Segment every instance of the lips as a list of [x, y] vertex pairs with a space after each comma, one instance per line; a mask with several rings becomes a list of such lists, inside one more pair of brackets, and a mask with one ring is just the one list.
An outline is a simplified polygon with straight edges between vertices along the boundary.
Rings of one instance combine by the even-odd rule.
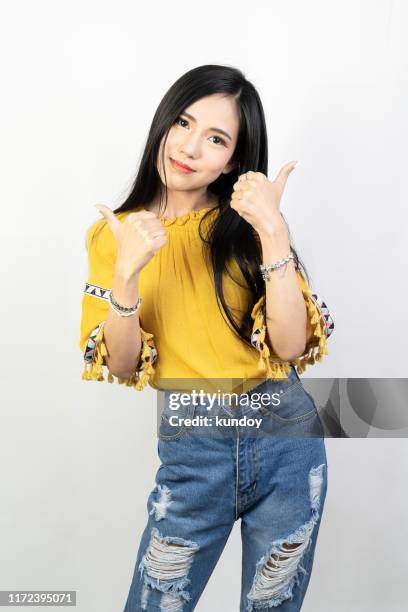
[[181, 162], [170, 157], [170, 160], [175, 167], [178, 168], [187, 172], [196, 172], [192, 168], [185, 164]]

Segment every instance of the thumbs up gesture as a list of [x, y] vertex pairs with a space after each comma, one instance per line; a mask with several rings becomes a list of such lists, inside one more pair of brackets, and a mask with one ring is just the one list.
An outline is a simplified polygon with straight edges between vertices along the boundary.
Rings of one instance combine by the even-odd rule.
[[129, 214], [123, 222], [118, 219], [110, 208], [99, 203], [96, 207], [106, 220], [116, 240], [118, 249], [116, 264], [116, 269], [120, 271], [121, 277], [130, 278], [139, 273], [156, 253], [167, 242], [167, 236], [163, 225], [157, 215], [151, 211], [143, 210]]

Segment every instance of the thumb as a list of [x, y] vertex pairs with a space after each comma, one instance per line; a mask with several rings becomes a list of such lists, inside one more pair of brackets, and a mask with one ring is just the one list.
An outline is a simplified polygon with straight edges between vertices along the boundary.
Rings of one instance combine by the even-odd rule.
[[275, 182], [281, 183], [284, 188], [285, 185], [289, 175], [294, 169], [298, 163], [297, 161], [295, 162], [290, 162], [284, 165], [279, 172], [275, 179]]
[[121, 223], [110, 208], [105, 205], [101, 204], [94, 205], [106, 220], [115, 238], [117, 237], [118, 233]]

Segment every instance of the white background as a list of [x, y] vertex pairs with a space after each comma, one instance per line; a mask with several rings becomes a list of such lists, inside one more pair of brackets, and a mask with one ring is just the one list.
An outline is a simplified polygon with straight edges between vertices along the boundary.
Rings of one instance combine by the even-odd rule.
[[[78, 346], [80, 307], [86, 274], [85, 230], [100, 216], [93, 205], [98, 202], [116, 208], [124, 198], [136, 171], [154, 111], [170, 85], [186, 71], [207, 62], [239, 67], [256, 86], [264, 104], [269, 136], [269, 177], [273, 177], [286, 161], [301, 161], [289, 178], [282, 204], [298, 252], [312, 276], [312, 285], [325, 299], [337, 324], [324, 362], [308, 369], [305, 377], [406, 377], [407, 326], [406, 237], [407, 50], [403, 38], [408, 26], [408, 4], [402, 0], [208, 2], [45, 2], [9, 2], [2, 12], [0, 38], [2, 70], [1, 123], [2, 210], [1, 251], [3, 266], [2, 316], [1, 507], [0, 589], [76, 589], [80, 612], [121, 612], [127, 597], [140, 536], [147, 519], [146, 502], [157, 469], [155, 392], [148, 387], [142, 394], [123, 386], [81, 381], [82, 359]], [[406, 440], [328, 440], [329, 487], [310, 584], [302, 610], [306, 612], [402, 611], [406, 605]], [[240, 580], [240, 543], [238, 523], [197, 607], [198, 612], [238, 611]]]

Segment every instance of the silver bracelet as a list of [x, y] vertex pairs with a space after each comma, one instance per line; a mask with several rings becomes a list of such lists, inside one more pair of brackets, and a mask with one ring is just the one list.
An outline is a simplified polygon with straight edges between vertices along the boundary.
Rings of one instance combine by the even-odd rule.
[[269, 274], [268, 273], [284, 265], [290, 261], [291, 260], [295, 260], [294, 256], [295, 255], [291, 254], [289, 256], [275, 263], [271, 264], [262, 264], [261, 263], [260, 268], [264, 282], [266, 280], [270, 280]]
[[142, 301], [142, 297], [139, 297], [135, 305], [130, 307], [126, 307], [118, 303], [114, 297], [112, 291], [110, 291], [109, 296], [109, 303], [112, 309], [120, 316], [130, 316], [137, 312], [139, 308]]

